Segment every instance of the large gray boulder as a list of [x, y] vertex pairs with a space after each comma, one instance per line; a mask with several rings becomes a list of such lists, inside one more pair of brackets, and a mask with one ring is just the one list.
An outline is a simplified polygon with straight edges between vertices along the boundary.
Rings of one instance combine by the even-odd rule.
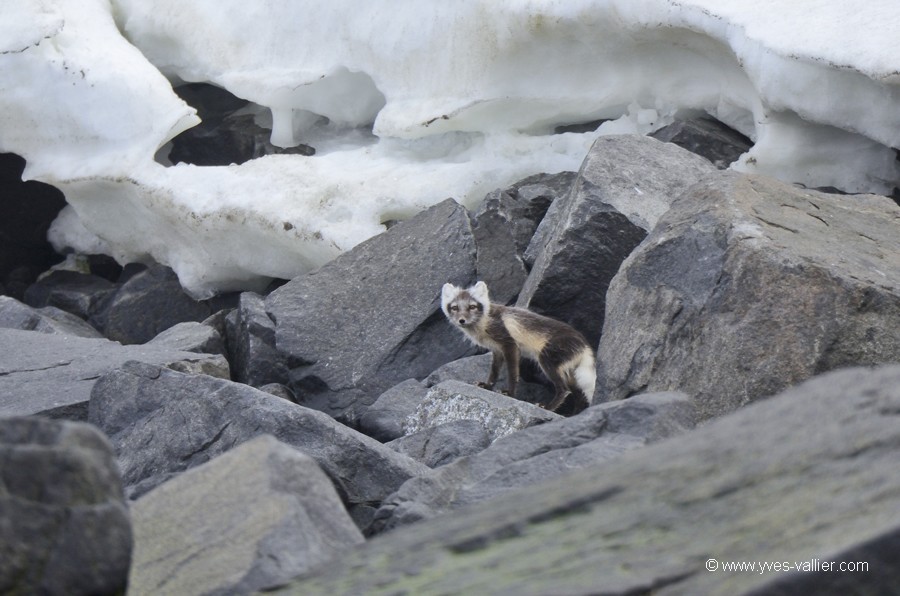
[[228, 377], [228, 364], [222, 356], [184, 352], [152, 345], [136, 345], [126, 346], [104, 339], [76, 337], [10, 329], [0, 329], [0, 346], [4, 346], [0, 366], [0, 416], [16, 416], [39, 415], [76, 420], [86, 420], [91, 390], [99, 377], [130, 360], [135, 360]]
[[642, 136], [605, 136], [597, 139], [582, 166], [569, 194], [561, 199], [542, 224], [529, 251], [534, 257], [534, 263], [517, 301], [518, 305], [569, 323], [585, 335], [591, 346], [597, 346], [603, 326], [607, 290], [620, 265], [644, 238], [659, 216], [680, 192], [704, 174], [716, 170], [708, 161], [679, 147]]
[[269, 434], [313, 457], [330, 477], [359, 524], [365, 526], [365, 515], [410, 477], [428, 471], [426, 467], [337, 422], [329, 416], [245, 385], [207, 376], [183, 374], [159, 367], [132, 362], [102, 377], [93, 388], [88, 418], [109, 436], [118, 456], [127, 492], [131, 498], [137, 498], [173, 476], [199, 465], [258, 435]]
[[121, 594], [125, 590], [132, 548], [131, 524], [113, 451], [107, 440], [94, 428], [82, 423], [31, 418], [0, 418], [0, 594], [92, 595]]
[[132, 504], [131, 510], [135, 541], [133, 560], [128, 583], [129, 592], [136, 594], [248, 594], [305, 572], [365, 540], [348, 515], [332, 484], [313, 459], [269, 436], [262, 436], [247, 442], [167, 482]]
[[[878, 370], [858, 369], [833, 373], [671, 439], [487, 503], [385, 535], [353, 551], [273, 594], [380, 593], [551, 594], [827, 594], [887, 594], [900, 584], [896, 555], [900, 531], [900, 478], [895, 471], [900, 457], [900, 366]], [[788, 562], [793, 572], [737, 572], [723, 569], [726, 562]], [[852, 573], [839, 570], [839, 563], [867, 563], [867, 571]], [[817, 561], [835, 563], [830, 572], [803, 572]]]
[[408, 378], [422, 378], [442, 364], [471, 353], [473, 347], [446, 320], [440, 309], [440, 289], [445, 282], [467, 284], [476, 278], [476, 247], [469, 215], [464, 208], [449, 199], [363, 243], [310, 274], [299, 277], [269, 294], [265, 308], [275, 321], [276, 346], [292, 363], [290, 386], [304, 403], [354, 424], [364, 408], [372, 404], [383, 391]]
[[384, 502], [376, 515], [373, 531], [381, 532], [457, 510], [468, 505], [500, 498], [516, 489], [543, 483], [550, 479], [618, 456], [622, 453], [677, 434], [694, 427], [694, 407], [686, 395], [675, 393], [660, 393], [637, 396], [629, 400], [591, 407], [577, 415], [532, 427], [507, 435], [476, 454], [458, 459], [429, 473], [409, 480]]
[[103, 336], [88, 323], [76, 316], [53, 306], [46, 306], [42, 308], [34, 308], [20, 302], [12, 297], [0, 295], [0, 328], [18, 329], [63, 335], [71, 335], [81, 337], [99, 338]]
[[601, 197], [603, 201], [628, 217], [630, 221], [649, 233], [676, 198], [701, 178], [718, 170], [710, 161], [674, 144], [662, 142], [650, 137], [637, 135], [611, 135], [599, 137], [594, 143], [579, 171], [580, 182], [585, 188]]
[[871, 365], [900, 361], [900, 235], [897, 226], [900, 207], [885, 197], [828, 195], [798, 188], [766, 178], [722, 172], [705, 180], [680, 197], [638, 251], [627, 260], [609, 288], [605, 328], [598, 352], [598, 400], [620, 399], [643, 391], [678, 390], [693, 396], [703, 419], [720, 415], [825, 371], [853, 365]]

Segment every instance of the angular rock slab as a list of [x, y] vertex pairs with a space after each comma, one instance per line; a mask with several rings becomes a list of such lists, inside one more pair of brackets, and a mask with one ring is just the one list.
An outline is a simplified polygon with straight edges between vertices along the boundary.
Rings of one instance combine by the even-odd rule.
[[86, 424], [33, 418], [0, 418], [0, 594], [62, 594], [83, 595], [124, 593], [132, 551], [132, 531], [122, 489], [122, 484], [112, 447], [97, 429]]
[[596, 347], [603, 327], [607, 290], [620, 265], [643, 239], [674, 198], [703, 174], [715, 171], [715, 167], [706, 160], [679, 147], [642, 136], [613, 136], [598, 137], [582, 165], [571, 191], [542, 223], [540, 232], [534, 238], [541, 245], [528, 247], [535, 256], [534, 264], [516, 304], [568, 323], [585, 335], [591, 346]]
[[[900, 535], [900, 479], [896, 472], [900, 449], [900, 366], [878, 370], [860, 369], [835, 372], [684, 434], [532, 488], [508, 493], [504, 498], [386, 534], [273, 594], [349, 593], [572, 594], [820, 594], [881, 593], [900, 583], [895, 551]], [[775, 573], [708, 571], [705, 564], [713, 558], [720, 562], [737, 561], [869, 561], [868, 573]], [[793, 592], [770, 592], [780, 582], [792, 582]]]
[[405, 425], [405, 434], [409, 435], [428, 428], [459, 420], [477, 420], [486, 429], [492, 442], [515, 431], [553, 420], [559, 420], [561, 416], [535, 405], [494, 392], [457, 381], [450, 380], [441, 383], [431, 388], [417, 408], [415, 413], [408, 418]]
[[725, 169], [742, 155], [751, 149], [753, 142], [747, 137], [724, 124], [712, 118], [704, 116], [685, 120], [679, 120], [648, 135], [663, 142], [672, 143], [696, 154], [705, 157], [719, 169]]
[[373, 507], [411, 476], [426, 472], [428, 468], [337, 422], [326, 415], [245, 385], [205, 376], [183, 374], [159, 367], [128, 362], [121, 369], [108, 374], [99, 380], [93, 391], [90, 404], [90, 420], [108, 435], [116, 450], [127, 490], [131, 498], [136, 498], [177, 474], [201, 464], [261, 434], [269, 434], [313, 457], [333, 481], [345, 502], [352, 507]]
[[170, 593], [175, 594], [250, 593], [305, 572], [365, 540], [348, 515], [332, 484], [313, 459], [269, 436], [262, 435], [162, 485], [134, 503], [131, 508], [135, 540], [133, 562], [128, 584], [130, 592], [138, 594]]
[[594, 143], [579, 171], [580, 182], [583, 187], [601, 197], [603, 201], [627, 216], [631, 222], [650, 232], [675, 199], [704, 176], [716, 172], [716, 167], [708, 160], [674, 144], [662, 142], [650, 137], [637, 135], [609, 135], [599, 137]]
[[623, 266], [609, 288], [605, 328], [598, 352], [598, 400], [617, 399], [645, 391], [680, 390], [695, 398], [702, 418], [720, 415], [828, 370], [855, 365], [873, 365], [900, 361], [900, 208], [889, 199], [875, 196], [836, 196], [800, 189], [766, 178], [722, 172], [705, 180], [679, 198], [651, 235]]
[[275, 321], [276, 347], [293, 362], [290, 386], [307, 405], [354, 423], [362, 408], [371, 404], [383, 391], [408, 378], [422, 378], [442, 364], [472, 352], [471, 345], [447, 323], [440, 309], [440, 291], [443, 283], [470, 283], [476, 273], [476, 248], [468, 211], [449, 199], [363, 243], [310, 274], [299, 277], [269, 294], [265, 307]]
[[478, 453], [455, 461], [442, 468], [408, 481], [385, 501], [377, 513], [373, 531], [383, 531], [460, 509], [465, 506], [502, 497], [515, 489], [543, 483], [548, 479], [616, 457], [625, 452], [680, 433], [693, 427], [695, 420], [693, 402], [684, 394], [669, 392], [636, 396], [630, 399], [592, 407], [575, 416], [528, 428], [502, 438]]
[[34, 308], [20, 302], [12, 297], [0, 295], [0, 328], [16, 329], [63, 335], [72, 335], [81, 337], [98, 338], [103, 337], [100, 333], [85, 321], [72, 314], [52, 306], [48, 306], [41, 308]]
[[286, 384], [290, 378], [285, 356], [276, 349], [275, 323], [266, 312], [264, 297], [251, 292], [245, 292], [240, 295], [237, 308], [226, 318], [227, 342], [235, 380], [256, 387], [272, 383]]
[[228, 375], [228, 364], [222, 356], [177, 351], [169, 348], [147, 345], [134, 345], [124, 346], [108, 340], [46, 334], [32, 331], [0, 329], [0, 416], [13, 416], [40, 415], [86, 421], [90, 392], [98, 378], [130, 360], [202, 370], [211, 374]]

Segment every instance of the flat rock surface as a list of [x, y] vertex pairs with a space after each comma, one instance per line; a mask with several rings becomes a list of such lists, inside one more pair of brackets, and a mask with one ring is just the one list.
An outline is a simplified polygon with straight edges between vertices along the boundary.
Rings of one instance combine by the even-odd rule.
[[0, 416], [55, 415], [84, 420], [87, 415], [87, 406], [92, 388], [99, 377], [131, 360], [164, 365], [181, 361], [199, 363], [207, 361], [220, 367], [225, 364], [223, 357], [186, 352], [150, 345], [124, 345], [109, 340], [47, 334], [31, 331], [0, 329]]

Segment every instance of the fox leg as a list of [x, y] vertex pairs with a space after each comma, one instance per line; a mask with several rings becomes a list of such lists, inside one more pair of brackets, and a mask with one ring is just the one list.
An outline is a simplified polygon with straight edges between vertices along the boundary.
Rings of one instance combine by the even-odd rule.
[[515, 397], [519, 378], [520, 354], [518, 347], [514, 342], [504, 346], [503, 354], [507, 365], [507, 394], [511, 397]]
[[554, 412], [562, 406], [568, 396], [571, 392], [566, 381], [556, 368], [539, 362], [544, 373], [554, 385], [555, 391], [553, 399], [544, 408], [549, 411]]
[[492, 350], [492, 357], [490, 373], [486, 382], [481, 382], [477, 383], [477, 386], [492, 390], [499, 376], [500, 371], [505, 359], [503, 352], [496, 350]]

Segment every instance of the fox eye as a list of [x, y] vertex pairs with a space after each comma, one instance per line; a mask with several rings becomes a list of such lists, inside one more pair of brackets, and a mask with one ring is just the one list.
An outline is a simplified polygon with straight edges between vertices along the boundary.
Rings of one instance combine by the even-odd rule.
[[478, 309], [478, 306], [473, 304], [474, 305], [469, 305], [468, 309], [469, 311], [473, 311]]
[[448, 309], [452, 312], [457, 312], [459, 309], [460, 308], [456, 305], [451, 305]]

